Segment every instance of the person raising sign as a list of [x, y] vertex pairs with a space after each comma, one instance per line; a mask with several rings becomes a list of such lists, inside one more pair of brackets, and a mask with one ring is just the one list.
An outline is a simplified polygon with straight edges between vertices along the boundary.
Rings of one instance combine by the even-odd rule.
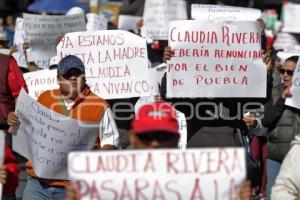
[[[77, 57], [73, 55], [70, 55], [63, 58], [58, 64], [57, 69], [59, 89], [46, 91], [40, 95], [37, 101], [48, 108], [54, 111], [80, 121], [91, 123], [99, 123], [99, 134], [98, 139], [95, 144], [95, 149], [110, 150], [119, 148], [119, 134], [114, 121], [109, 105], [106, 101], [92, 93], [85, 81], [85, 68], [83, 62]], [[31, 161], [28, 161], [26, 165], [29, 176], [23, 195], [23, 200], [44, 199], [63, 199], [65, 192], [64, 186], [66, 186], [69, 181], [65, 180], [44, 179], [36, 176]], [[18, 124], [18, 116], [13, 112], [9, 113], [7, 122], [11, 126]]]

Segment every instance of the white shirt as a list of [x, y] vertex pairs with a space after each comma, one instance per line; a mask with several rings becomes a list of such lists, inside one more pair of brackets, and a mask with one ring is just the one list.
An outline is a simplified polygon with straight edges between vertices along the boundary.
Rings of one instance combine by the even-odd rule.
[[[120, 148], [119, 137], [119, 133], [114, 119], [113, 114], [110, 108], [108, 106], [104, 112], [99, 125], [99, 132], [100, 144], [101, 148], [105, 145], [112, 145], [118, 148]], [[71, 102], [69, 103], [64, 100], [65, 105], [68, 110], [70, 110], [71, 109], [75, 102]]]

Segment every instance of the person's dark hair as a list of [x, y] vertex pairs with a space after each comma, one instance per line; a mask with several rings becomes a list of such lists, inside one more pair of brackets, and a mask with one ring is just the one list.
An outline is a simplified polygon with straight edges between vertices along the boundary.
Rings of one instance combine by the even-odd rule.
[[299, 56], [292, 56], [288, 58], [284, 61], [290, 61], [296, 63], [298, 62]]

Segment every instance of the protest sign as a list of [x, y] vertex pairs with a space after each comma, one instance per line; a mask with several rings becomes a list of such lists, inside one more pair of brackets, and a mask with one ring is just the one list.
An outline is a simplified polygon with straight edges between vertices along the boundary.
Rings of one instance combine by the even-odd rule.
[[46, 60], [56, 55], [56, 43], [57, 39], [67, 33], [71, 32], [82, 31], [86, 30], [86, 26], [85, 22], [84, 15], [81, 14], [77, 15], [64, 15], [60, 16], [48, 15], [39, 15], [29, 14], [23, 13], [24, 23], [24, 29], [26, 38], [30, 44], [31, 50], [28, 55], [28, 60], [31, 61], [42, 60]]
[[49, 109], [35, 101], [22, 89], [17, 101], [16, 110], [20, 123], [18, 127], [15, 127], [16, 132], [13, 136], [13, 150], [28, 159], [32, 161], [34, 170], [38, 177], [49, 179], [68, 179], [67, 170], [67, 155], [70, 151], [87, 150], [93, 149], [92, 148], [99, 130], [99, 124], [90, 124], [74, 120], [61, 114], [55, 112]]
[[24, 53], [23, 46], [25, 39], [25, 33], [23, 29], [24, 24], [24, 20], [21, 18], [17, 18], [16, 21], [15, 31], [14, 38], [14, 45], [16, 45], [18, 51], [15, 53], [13, 53], [13, 56], [16, 60], [18, 64], [18, 66], [22, 67], [27, 68], [27, 66], [26, 61]]
[[[4, 158], [5, 144], [5, 135], [6, 133], [2, 130], [0, 130], [0, 164], [1, 166], [4, 162]], [[0, 182], [0, 200], [2, 199], [2, 192], [3, 186]]]
[[58, 45], [57, 50], [59, 59], [71, 54], [79, 57], [85, 65], [86, 80], [92, 91], [102, 98], [109, 99], [134, 97], [143, 96], [149, 96], [150, 92], [148, 64], [146, 40], [130, 32], [118, 30], [111, 30], [109, 31], [81, 32], [67, 34]]
[[138, 21], [142, 19], [143, 18], [138, 16], [124, 15], [119, 15], [118, 20], [118, 29], [121, 30], [132, 30], [137, 33], [137, 29], [136, 25]]
[[299, 45], [299, 41], [298, 43], [296, 36], [292, 34], [288, 33], [283, 33], [281, 32], [277, 34], [276, 39], [273, 46], [275, 50], [281, 50], [289, 48], [291, 46], [295, 45]]
[[168, 63], [167, 72], [167, 97], [265, 97], [266, 93], [266, 85], [267, 69], [262, 60], [263, 52], [261, 49], [261, 37], [258, 22], [227, 22], [189, 20], [187, 21], [174, 21], [170, 23], [169, 34], [169, 44], [174, 54]]
[[89, 199], [92, 197], [96, 199], [179, 199], [183, 200], [198, 199], [206, 200], [239, 199], [239, 186], [246, 174], [244, 149], [240, 148], [216, 148], [204, 149], [190, 149], [185, 151], [165, 149], [161, 150], [150, 150], [107, 152], [73, 152], [69, 154], [68, 161], [68, 170], [70, 178], [83, 200]]
[[[152, 39], [157, 40], [167, 40], [168, 38], [168, 26], [170, 21], [177, 20], [182, 20], [187, 18], [181, 18], [188, 15], [184, 13], [187, 10], [179, 6], [182, 5], [182, 2], [178, 0], [163, 0], [165, 1], [157, 0], [146, 0], [145, 2], [143, 20], [144, 20], [144, 24], [141, 30], [141, 33], [143, 37]], [[180, 9], [180, 12], [177, 10]]]
[[194, 4], [192, 4], [191, 11], [191, 15], [193, 19], [200, 20], [217, 20], [238, 21], [255, 21], [260, 18], [261, 18], [261, 11], [258, 9], [251, 8], [237, 7], [232, 6], [216, 5]]
[[286, 98], [285, 104], [289, 106], [294, 107], [298, 109], [300, 109], [300, 61], [298, 61], [297, 65], [294, 71], [292, 82], [292, 86], [290, 90], [292, 97], [288, 98]]
[[276, 56], [280, 58], [281, 64], [283, 65], [286, 59], [293, 56], [300, 56], [300, 51], [296, 52], [282, 51], [278, 51], [276, 55]]
[[288, 2], [285, 2], [283, 5], [283, 27], [282, 31], [285, 32], [296, 33], [300, 33], [300, 27], [299, 29], [300, 23], [300, 4]]
[[9, 55], [10, 53], [10, 49], [0, 49], [0, 53], [5, 55]]
[[107, 23], [108, 23], [106, 18], [104, 16], [95, 14], [93, 13], [89, 13], [87, 14], [86, 15], [87, 19], [87, 23], [86, 27], [87, 31], [106, 30], [107, 30]]
[[33, 72], [31, 72], [23, 74], [28, 89], [28, 93], [30, 96], [32, 98], [36, 100], [42, 92], [46, 91], [47, 90], [55, 89], [59, 88], [59, 86], [57, 82], [57, 70], [52, 70], [44, 69], [46, 70], [41, 70]]

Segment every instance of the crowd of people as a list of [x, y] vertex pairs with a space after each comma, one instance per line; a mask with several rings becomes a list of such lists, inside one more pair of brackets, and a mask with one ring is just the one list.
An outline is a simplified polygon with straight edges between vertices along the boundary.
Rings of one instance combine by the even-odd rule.
[[[186, 148], [222, 147], [245, 147], [247, 154], [247, 178], [239, 187], [239, 199], [270, 199], [279, 200], [300, 199], [300, 175], [298, 171], [300, 148], [299, 149], [300, 139], [300, 113], [298, 109], [285, 105], [286, 99], [292, 96], [290, 91], [293, 77], [299, 57], [292, 56], [284, 60], [278, 57], [270, 42], [265, 35], [264, 22], [260, 19], [262, 39], [262, 46], [265, 50], [263, 61], [267, 67], [266, 98], [166, 98], [167, 84], [165, 73], [160, 82], [159, 95], [155, 96], [154, 101], [142, 106], [134, 116], [134, 106], [139, 98], [105, 100], [94, 94], [86, 83], [85, 74], [85, 65], [79, 58], [73, 55], [66, 56], [58, 62], [54, 61], [50, 63], [50, 68], [57, 71], [57, 78], [60, 89], [45, 91], [38, 97], [37, 102], [54, 111], [76, 120], [99, 124], [99, 129], [93, 150], [97, 151], [108, 150], [171, 148], [176, 149], [180, 139], [179, 126], [176, 117], [176, 111], [180, 111], [187, 116], [195, 115], [187, 119], [187, 135]], [[14, 111], [17, 98], [22, 88], [28, 90], [22, 73], [40, 69], [27, 61], [28, 69], [20, 69], [11, 53], [18, 51], [13, 43], [15, 20], [12, 16], [6, 16], [6, 23], [0, 16], [0, 49], [10, 49], [8, 55], [0, 54], [1, 61], [0, 66], [0, 115], [1, 129], [6, 131], [6, 137], [10, 138], [19, 122], [18, 116]], [[41, 178], [36, 175], [31, 160], [25, 164], [28, 176], [23, 196], [23, 200], [58, 199], [74, 200], [82, 198], [70, 180], [58, 180]], [[5, 145], [4, 156], [4, 163], [0, 165], [0, 181], [4, 186], [2, 199], [15, 199], [15, 192], [18, 185], [19, 168], [9, 139]], [[173, 52], [166, 41], [153, 41], [147, 45], [150, 66], [155, 66], [166, 62], [172, 58]], [[242, 113], [237, 117], [231, 120], [230, 116], [236, 116], [237, 109], [249, 102], [258, 102], [260, 106], [254, 106], [251, 113]], [[214, 107], [206, 106], [201, 108], [195, 105], [202, 102], [206, 102], [219, 106], [219, 112], [216, 116], [211, 117]], [[132, 106], [126, 109], [126, 113], [120, 112], [113, 105], [119, 102], [130, 102]], [[144, 24], [141, 19], [136, 25], [139, 31]], [[193, 110], [187, 108], [183, 102], [193, 105]], [[31, 44], [25, 43], [22, 48], [28, 49]], [[199, 120], [198, 116], [205, 116], [208, 120]], [[124, 119], [124, 115], [133, 117]]]

